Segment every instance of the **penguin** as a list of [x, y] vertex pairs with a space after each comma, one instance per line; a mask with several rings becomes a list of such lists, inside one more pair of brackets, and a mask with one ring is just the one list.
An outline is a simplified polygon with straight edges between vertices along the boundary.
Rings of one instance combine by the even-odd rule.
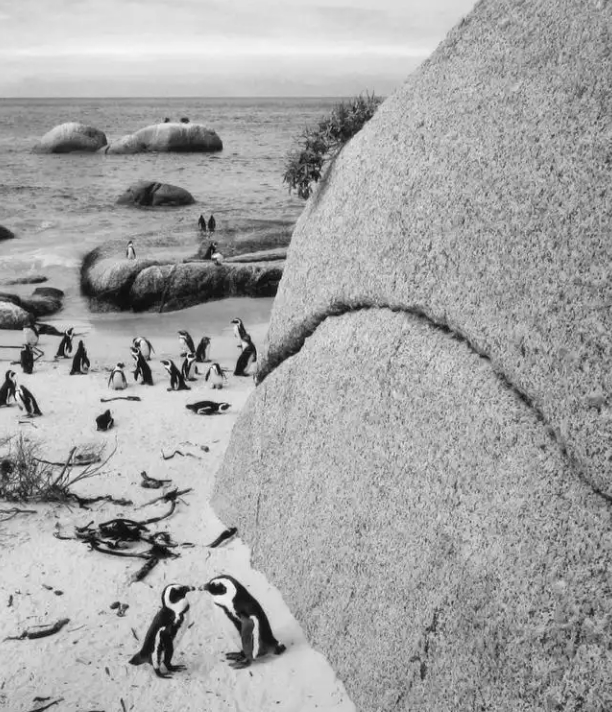
[[223, 382], [226, 378], [224, 373], [220, 365], [216, 362], [211, 364], [205, 376], [205, 381], [208, 381], [210, 377], [211, 387], [214, 389], [221, 389], [223, 386]]
[[28, 374], [32, 374], [33, 370], [34, 360], [33, 351], [31, 346], [26, 343], [20, 353], [20, 362], [23, 372]]
[[208, 221], [208, 230], [210, 233], [214, 233], [216, 229], [216, 221], [212, 213]]
[[146, 634], [141, 650], [128, 661], [133, 665], [140, 665], [144, 663], [150, 663], [158, 677], [169, 679], [170, 675], [161, 671], [162, 660], [168, 673], [185, 669], [184, 665], [172, 665], [175, 641], [180, 630], [186, 628], [188, 624], [186, 619], [189, 608], [186, 596], [190, 591], [195, 591], [194, 587], [174, 583], [166, 586], [163, 590], [161, 599], [163, 604], [155, 616]]
[[212, 256], [217, 253], [217, 243], [213, 241], [211, 241], [202, 259], [205, 260], [212, 260]]
[[17, 377], [15, 372], [11, 370], [6, 370], [4, 383], [0, 387], [0, 406], [10, 406], [9, 400], [12, 398], [16, 402], [16, 393], [17, 383], [16, 379]]
[[125, 374], [123, 370], [125, 367], [124, 363], [118, 362], [116, 366], [112, 370], [109, 376], [108, 383], [108, 387], [114, 390], [123, 390], [127, 388], [127, 380]]
[[90, 363], [85, 346], [82, 340], [80, 340], [74, 357], [71, 370], [69, 375], [74, 375], [87, 374], [90, 367]]
[[197, 380], [192, 374], [197, 373], [196, 359], [196, 355], [192, 352], [188, 352], [181, 366], [181, 374], [185, 382], [189, 381], [193, 381]]
[[190, 334], [185, 330], [180, 330], [178, 331], [181, 350], [180, 356], [183, 357], [188, 353], [196, 351], [194, 343], [192, 338]]
[[136, 255], [134, 245], [133, 247], [133, 243], [130, 239], [127, 244], [126, 253], [126, 258], [131, 260], [135, 260], [136, 259]]
[[224, 402], [220, 403], [208, 400], [204, 400], [191, 404], [187, 404], [186, 408], [199, 415], [210, 415], [225, 411], [230, 407], [230, 404]]
[[[234, 325], [233, 328], [234, 333], [237, 339], [241, 342], [244, 336], [248, 334], [241, 319], [239, 318], [233, 318], [230, 323]], [[238, 348], [242, 348], [242, 343], [240, 344]]]
[[147, 338], [142, 336], [138, 336], [133, 339], [132, 345], [138, 348], [144, 357], [147, 361], [151, 360], [151, 353], [154, 353], [154, 349], [151, 343]]
[[276, 655], [280, 655], [286, 650], [286, 646], [280, 643], [273, 635], [269, 621], [259, 602], [234, 578], [228, 575], [222, 575], [212, 579], [202, 588], [213, 596], [213, 602], [222, 609], [236, 628], [241, 638], [241, 651], [226, 653], [226, 658], [230, 661], [230, 666], [236, 669], [246, 668], [257, 658], [272, 652]]
[[190, 387], [186, 385], [183, 376], [174, 363], [174, 362], [168, 359], [164, 359], [160, 361], [166, 369], [170, 377], [170, 386], [169, 391], [176, 390], [176, 391], [183, 390], [190, 390]]
[[145, 358], [139, 348], [135, 346], [131, 346], [131, 353], [135, 363], [135, 369], [133, 373], [134, 379], [136, 382], [140, 376], [143, 384], [153, 386], [153, 382], [151, 370]]
[[202, 233], [206, 233], [207, 230], [207, 226], [206, 221], [202, 214], [201, 214], [198, 220], [198, 225]]
[[214, 263], [217, 266], [221, 266], [222, 260], [223, 262], [224, 257], [221, 253], [217, 251], [217, 252], [213, 253], [211, 257], [211, 259]]
[[196, 362], [202, 363], [210, 361], [209, 353], [211, 340], [209, 336], [203, 336], [199, 343], [195, 353], [196, 357]]
[[108, 409], [102, 414], [96, 417], [97, 431], [103, 431], [101, 430], [108, 431], [113, 427], [114, 421], [112, 417], [110, 409]]
[[247, 371], [257, 360], [257, 351], [249, 335], [245, 333], [242, 339], [242, 352], [238, 358], [234, 372], [234, 375], [239, 376], [246, 376], [250, 375]]
[[25, 409], [28, 417], [42, 416], [42, 413], [34, 396], [25, 386], [19, 385], [16, 389], [16, 399], [20, 409]]
[[37, 345], [39, 341], [39, 331], [33, 318], [30, 324], [23, 327], [24, 343], [30, 346], [39, 359], [44, 353]]
[[56, 353], [55, 358], [68, 358], [72, 352], [72, 342], [75, 328], [71, 327], [64, 332]]

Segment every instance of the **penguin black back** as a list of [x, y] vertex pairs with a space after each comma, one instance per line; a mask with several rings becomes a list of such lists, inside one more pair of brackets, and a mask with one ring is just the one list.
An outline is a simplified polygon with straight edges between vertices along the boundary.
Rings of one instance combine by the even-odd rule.
[[23, 372], [29, 374], [33, 373], [34, 357], [32, 348], [29, 344], [25, 344], [20, 353], [20, 362]]
[[70, 375], [80, 374], [84, 374], [89, 371], [90, 363], [84, 343], [81, 339], [78, 344], [77, 350], [73, 359]]
[[206, 362], [210, 360], [208, 356], [208, 351], [211, 341], [209, 336], [203, 336], [200, 341], [196, 350], [196, 361], [200, 363]]
[[183, 390], [190, 390], [190, 387], [186, 385], [185, 381], [182, 374], [171, 359], [164, 359], [160, 361], [166, 369], [170, 377], [170, 388], [167, 390], [174, 390], [178, 391]]
[[216, 228], [216, 221], [212, 213], [208, 221], [208, 229], [211, 233], [215, 232]]
[[20, 406], [26, 410], [28, 416], [32, 417], [35, 416], [42, 416], [42, 413], [34, 396], [25, 386], [19, 385], [16, 389], [16, 398]]
[[96, 417], [97, 430], [102, 431], [108, 431], [113, 427], [114, 421], [111, 414], [111, 410], [106, 410], [104, 413]]

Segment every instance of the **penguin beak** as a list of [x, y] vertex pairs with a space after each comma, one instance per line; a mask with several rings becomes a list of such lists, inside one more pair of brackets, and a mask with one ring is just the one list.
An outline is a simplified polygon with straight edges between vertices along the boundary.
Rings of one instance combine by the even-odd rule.
[[201, 591], [205, 591], [210, 592], [209, 585], [208, 583], [204, 585], [199, 587], [200, 592]]

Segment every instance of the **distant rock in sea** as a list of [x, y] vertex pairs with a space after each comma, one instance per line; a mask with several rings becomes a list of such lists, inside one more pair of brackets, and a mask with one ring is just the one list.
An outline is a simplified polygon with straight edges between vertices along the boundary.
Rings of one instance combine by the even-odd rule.
[[47, 287], [38, 287], [29, 297], [20, 297], [11, 293], [0, 292], [0, 329], [18, 329], [31, 322], [32, 317], [36, 318], [51, 315], [62, 309], [64, 293], [58, 289]]
[[0, 241], [11, 239], [15, 238], [15, 234], [10, 230], [0, 225]]
[[95, 152], [107, 144], [106, 135], [101, 131], [93, 127], [76, 122], [69, 122], [56, 126], [42, 137], [38, 145], [34, 148], [34, 152], [40, 153]]
[[168, 184], [152, 181], [141, 180], [129, 187], [117, 200], [117, 204], [132, 204], [140, 206], [176, 206], [189, 205], [195, 202], [193, 196], [186, 190], [182, 188]]
[[217, 152], [223, 149], [222, 141], [215, 131], [197, 123], [159, 123], [139, 130], [132, 134], [126, 135], [103, 147], [101, 152], [111, 154], [128, 154], [144, 152]]

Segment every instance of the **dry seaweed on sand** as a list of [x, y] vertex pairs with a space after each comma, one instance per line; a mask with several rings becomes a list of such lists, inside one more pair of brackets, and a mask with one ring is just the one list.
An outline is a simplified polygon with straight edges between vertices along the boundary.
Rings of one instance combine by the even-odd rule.
[[232, 527], [225, 530], [212, 542], [208, 546], [208, 548], [215, 548], [224, 542], [230, 539], [237, 534], [237, 527]]
[[50, 636], [60, 631], [66, 624], [70, 622], [70, 618], [63, 618], [52, 624], [47, 624], [35, 626], [26, 629], [18, 636], [8, 636], [3, 640], [12, 640], [35, 639]]

